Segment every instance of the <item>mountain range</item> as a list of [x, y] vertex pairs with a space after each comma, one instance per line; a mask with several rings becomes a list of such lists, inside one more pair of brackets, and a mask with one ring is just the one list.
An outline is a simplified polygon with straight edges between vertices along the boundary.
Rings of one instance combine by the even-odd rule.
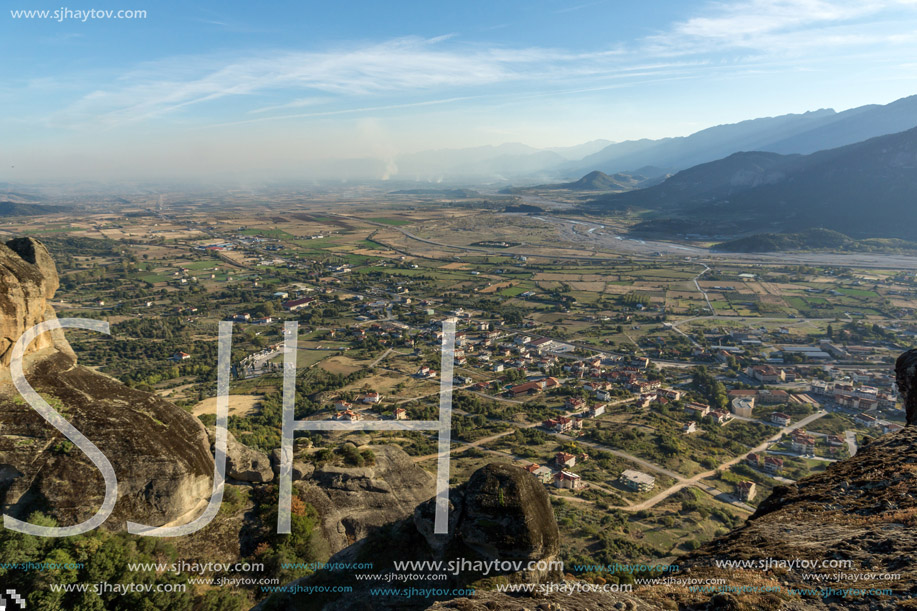
[[698, 234], [709, 236], [788, 231], [819, 227], [840, 232], [855, 238], [887, 238], [914, 239], [913, 224], [917, 219], [917, 127], [900, 133], [876, 137], [858, 143], [804, 155], [784, 155], [768, 152], [738, 152], [719, 160], [698, 165], [673, 175], [660, 184], [644, 189], [595, 197], [586, 206], [592, 210], [643, 209], [653, 211], [648, 219], [634, 228], [637, 232], [664, 234]]
[[401, 180], [508, 182], [533, 184], [570, 181], [596, 170], [612, 176], [617, 173], [634, 173], [653, 178], [725, 157], [737, 151], [758, 151], [785, 154], [805, 154], [855, 143], [874, 137], [903, 131], [917, 126], [917, 94], [885, 105], [867, 105], [839, 112], [829, 109], [755, 119], [711, 127], [683, 137], [615, 142], [596, 140], [575, 147], [540, 149], [517, 143], [462, 149], [433, 150], [395, 157], [392, 165], [398, 169], [388, 174]]

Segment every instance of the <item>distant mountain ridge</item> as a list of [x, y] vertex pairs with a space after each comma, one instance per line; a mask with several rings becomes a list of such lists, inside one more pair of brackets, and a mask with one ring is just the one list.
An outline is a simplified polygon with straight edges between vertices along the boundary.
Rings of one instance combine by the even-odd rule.
[[737, 151], [757, 151], [787, 154], [805, 154], [855, 143], [874, 137], [908, 130], [917, 126], [917, 95], [898, 100], [886, 105], [867, 105], [838, 113], [830, 109], [748, 120], [733, 124], [715, 126], [684, 137], [620, 142], [610, 145], [604, 149], [577, 162], [569, 164], [563, 169], [579, 174], [586, 171], [599, 170], [609, 173], [629, 170], [644, 165], [650, 165], [679, 170], [725, 157]]
[[751, 232], [776, 232], [820, 227], [840, 232], [854, 238], [888, 238], [913, 239], [917, 210], [917, 134], [916, 128], [910, 130], [808, 155], [784, 155], [762, 152], [736, 153], [718, 161], [702, 164], [676, 174], [660, 184], [646, 189], [596, 197], [588, 205], [591, 210], [641, 208], [657, 211], [653, 218], [635, 227], [635, 231], [649, 233], [694, 233], [706, 235], [738, 235]]
[[754, 119], [710, 127], [687, 136], [614, 142], [597, 140], [571, 147], [538, 148], [518, 143], [460, 149], [429, 150], [396, 157], [393, 161], [396, 171], [387, 173], [404, 180], [501, 181], [527, 185], [574, 182], [578, 178], [597, 170], [611, 177], [619, 173], [636, 174], [653, 178], [726, 157], [738, 151], [758, 151], [785, 154], [805, 154], [855, 143], [874, 137], [904, 131], [917, 126], [917, 94], [885, 105], [872, 104], [838, 112], [828, 109]]

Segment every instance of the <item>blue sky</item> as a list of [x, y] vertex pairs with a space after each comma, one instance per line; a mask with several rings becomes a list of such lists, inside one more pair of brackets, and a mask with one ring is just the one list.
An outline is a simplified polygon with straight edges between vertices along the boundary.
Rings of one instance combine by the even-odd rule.
[[[86, 0], [84, 5], [29, 0], [8, 0], [0, 17], [0, 180], [33, 180], [78, 176], [95, 179], [224, 174], [246, 168], [291, 172], [318, 159], [362, 157], [387, 158], [419, 150], [520, 142], [539, 147], [572, 145], [599, 138], [614, 140], [682, 135], [716, 124], [827, 107], [840, 110], [868, 103], [886, 103], [917, 92], [917, 0], [724, 0], [717, 2], [586, 0], [392, 2], [181, 2], [141, 0]], [[15, 19], [10, 10], [77, 10], [146, 10], [146, 19]]]

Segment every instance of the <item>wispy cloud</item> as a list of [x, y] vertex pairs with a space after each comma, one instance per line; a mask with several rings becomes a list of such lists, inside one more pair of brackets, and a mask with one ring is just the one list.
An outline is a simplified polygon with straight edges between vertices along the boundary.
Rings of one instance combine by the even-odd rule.
[[869, 18], [879, 17], [883, 12], [896, 9], [917, 8], [917, 0], [740, 0], [727, 3], [719, 2], [706, 5], [698, 15], [674, 24], [664, 32], [646, 39], [647, 51], [660, 54], [687, 54], [734, 49], [752, 49], [763, 52], [779, 52], [788, 48], [813, 47], [826, 45], [832, 47], [878, 42], [881, 31], [867, 35], [853, 36], [844, 28], [869, 29]]
[[[142, 65], [67, 105], [46, 119], [51, 126], [81, 125], [90, 128], [112, 128], [186, 111], [200, 105], [234, 97], [238, 103], [224, 105], [209, 123], [220, 124], [369, 112], [507, 95], [507, 90], [521, 99], [546, 92], [595, 91], [624, 82], [656, 82], [660, 79], [702, 77], [704, 71], [718, 71], [731, 64], [737, 70], [770, 69], [781, 60], [797, 68], [826, 57], [836, 61], [841, 52], [856, 53], [886, 44], [913, 48], [917, 35], [900, 20], [892, 20], [897, 12], [917, 10], [917, 0], [738, 0], [703, 4], [694, 15], [646, 38], [586, 52], [552, 48], [468, 44], [451, 33], [433, 38], [410, 37], [318, 51], [278, 50], [228, 58], [224, 56], [180, 57]], [[589, 2], [561, 10], [577, 10], [597, 3]], [[309, 107], [314, 111], [290, 114], [290, 110]]]
[[[560, 79], [599, 73], [607, 69], [602, 62], [621, 53], [617, 50], [583, 53], [536, 48], [468, 47], [445, 49], [438, 47], [449, 36], [432, 39], [405, 38], [378, 44], [320, 53], [279, 51], [230, 62], [216, 58], [179, 58], [156, 64], [145, 65], [120, 78], [108, 87], [91, 92], [51, 119], [60, 124], [92, 120], [105, 126], [116, 126], [156, 117], [191, 106], [228, 97], [280, 92], [319, 93], [328, 96], [366, 97], [383, 94], [442, 92], [522, 81], [536, 81], [547, 78]], [[289, 103], [259, 108], [258, 113], [311, 103], [312, 96], [299, 96]]]

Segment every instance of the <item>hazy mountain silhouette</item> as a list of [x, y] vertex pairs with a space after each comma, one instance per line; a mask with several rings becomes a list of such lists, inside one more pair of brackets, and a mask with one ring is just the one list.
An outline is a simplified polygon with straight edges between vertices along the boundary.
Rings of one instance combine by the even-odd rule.
[[838, 113], [830, 109], [751, 120], [734, 124], [715, 126], [685, 137], [648, 140], [627, 141], [613, 144], [594, 154], [567, 165], [564, 169], [577, 175], [593, 170], [600, 170], [607, 173], [626, 171], [645, 165], [649, 165], [678, 170], [721, 158], [738, 151], [757, 151], [804, 154], [854, 143], [874, 137], [903, 131], [917, 126], [917, 96], [910, 96], [885, 105], [868, 105]]
[[782, 155], [764, 152], [735, 153], [721, 160], [699, 165], [678, 173], [658, 185], [640, 190], [602, 196], [591, 201], [589, 206], [602, 209], [643, 208], [658, 211], [657, 217], [638, 226], [637, 230], [676, 233], [728, 234], [790, 230], [818, 227], [839, 231], [851, 237], [888, 237], [914, 239], [913, 224], [917, 218], [917, 129], [910, 130], [808, 155]]

